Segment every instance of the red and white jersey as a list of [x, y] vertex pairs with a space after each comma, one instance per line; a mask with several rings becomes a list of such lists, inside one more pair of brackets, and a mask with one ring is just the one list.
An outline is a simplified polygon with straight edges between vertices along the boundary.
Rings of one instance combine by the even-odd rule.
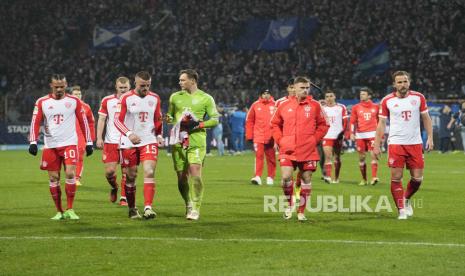
[[350, 122], [351, 126], [350, 129], [352, 133], [355, 133], [355, 139], [367, 139], [375, 137], [378, 120], [379, 105], [375, 104], [370, 100], [365, 102], [361, 102], [353, 106], [351, 111]]
[[34, 108], [30, 131], [29, 139], [31, 143], [36, 143], [38, 138], [41, 122], [44, 121], [44, 143], [46, 148], [55, 148], [78, 144], [78, 138], [76, 126], [76, 120], [77, 120], [81, 129], [83, 129], [87, 144], [92, 144], [89, 126], [80, 100], [73, 96], [67, 94], [61, 99], [57, 100], [50, 94], [37, 100]]
[[324, 139], [336, 139], [341, 132], [345, 130], [345, 125], [344, 121], [348, 118], [346, 106], [342, 104], [337, 103], [333, 106], [323, 106], [323, 108], [327, 116], [328, 122], [330, 126], [329, 130], [328, 131], [324, 137]]
[[421, 144], [422, 142], [420, 130], [420, 114], [429, 112], [428, 111], [425, 97], [421, 93], [410, 90], [404, 98], [400, 98], [396, 96], [395, 92], [384, 97], [381, 102], [381, 107], [379, 115], [380, 118], [389, 118], [390, 126], [388, 140], [387, 139], [388, 144], [406, 145]]
[[[144, 146], [148, 144], [157, 143], [156, 135], [162, 135], [162, 119], [160, 98], [157, 94], [150, 92], [144, 97], [140, 97], [133, 89], [123, 95], [120, 100], [120, 111], [116, 113], [115, 124], [116, 128], [123, 134], [120, 140], [120, 148], [128, 148]], [[141, 143], [134, 146], [127, 136], [129, 130], [141, 138]]]
[[[86, 103], [81, 100], [82, 108], [87, 120], [89, 126], [90, 134], [92, 141], [95, 141], [95, 120], [90, 106]], [[78, 136], [78, 146], [81, 148], [85, 147], [86, 143], [86, 140], [84, 135], [84, 131], [80, 128], [79, 123], [80, 122], [76, 121], [76, 129]]]
[[113, 94], [103, 98], [98, 112], [102, 116], [107, 116], [106, 127], [106, 131], [104, 141], [104, 143], [115, 144], [120, 144], [121, 133], [116, 127], [114, 122], [116, 113], [117, 113], [119, 104], [119, 99]]

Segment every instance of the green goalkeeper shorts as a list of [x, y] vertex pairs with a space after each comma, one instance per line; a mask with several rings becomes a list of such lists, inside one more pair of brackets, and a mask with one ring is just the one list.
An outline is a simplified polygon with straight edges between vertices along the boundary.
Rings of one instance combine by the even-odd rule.
[[206, 148], [202, 147], [190, 147], [184, 150], [181, 145], [172, 145], [172, 155], [173, 163], [175, 171], [183, 171], [187, 169], [189, 164], [203, 164], [204, 159], [206, 155]]

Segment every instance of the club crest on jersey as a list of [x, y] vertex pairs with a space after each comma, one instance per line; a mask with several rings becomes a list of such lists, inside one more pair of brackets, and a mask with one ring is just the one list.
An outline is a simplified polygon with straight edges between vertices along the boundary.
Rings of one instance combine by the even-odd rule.
[[389, 158], [388, 162], [389, 162], [390, 165], [393, 165], [395, 161], [393, 158]]
[[410, 101], [411, 105], [415, 106], [417, 103], [417, 101], [416, 100], [412, 100]]
[[154, 102], [153, 101], [149, 101], [148, 104], [151, 108], [152, 107], [154, 106]]
[[43, 161], [42, 163], [42, 167], [44, 167], [44, 168], [48, 166], [48, 162], [47, 161]]
[[70, 107], [71, 109], [72, 105], [70, 102], [66, 102], [65, 105], [65, 107], [69, 109]]
[[310, 112], [311, 108], [311, 107], [307, 105], [304, 107], [304, 111], [306, 112]]

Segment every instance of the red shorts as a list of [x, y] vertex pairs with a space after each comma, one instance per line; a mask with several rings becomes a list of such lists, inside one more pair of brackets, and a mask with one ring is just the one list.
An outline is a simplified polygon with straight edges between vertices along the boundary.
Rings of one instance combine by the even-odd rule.
[[122, 161], [123, 161], [121, 165], [123, 167], [131, 167], [139, 165], [140, 161], [153, 160], [153, 161], [157, 160], [158, 152], [158, 144], [154, 143], [143, 146], [126, 149], [122, 149]]
[[416, 144], [414, 145], [388, 145], [388, 166], [392, 168], [404, 168], [404, 165], [406, 165], [407, 169], [424, 169], [424, 158], [422, 144]]
[[360, 152], [373, 151], [374, 141], [375, 138], [367, 138], [363, 139], [356, 139], [356, 148], [358, 152]]
[[299, 168], [300, 171], [312, 171], [312, 172], [316, 171], [318, 161], [313, 160], [311, 161], [297, 161], [284, 158], [280, 159], [280, 166], [291, 167], [295, 168], [293, 169]]
[[102, 155], [102, 159], [103, 163], [119, 163], [120, 161], [120, 155], [119, 144], [116, 144], [104, 143], [103, 151]]
[[41, 162], [40, 169], [50, 171], [61, 171], [61, 164], [63, 163], [66, 165], [76, 165], [79, 158], [79, 153], [76, 145], [71, 145], [62, 147], [54, 148], [44, 148]]
[[341, 148], [343, 140], [341, 138], [340, 140], [336, 139], [330, 139], [324, 138], [322, 141], [322, 146], [325, 147]]

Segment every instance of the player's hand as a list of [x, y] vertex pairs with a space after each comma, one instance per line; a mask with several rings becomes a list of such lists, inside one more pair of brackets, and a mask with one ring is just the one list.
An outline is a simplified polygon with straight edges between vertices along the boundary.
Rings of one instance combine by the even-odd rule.
[[380, 154], [381, 156], [381, 151], [380, 146], [374, 146], [373, 149], [373, 154], [376, 159], [379, 160]]
[[200, 123], [200, 122], [192, 120], [183, 122], [181, 124], [182, 127], [188, 130], [188, 132], [191, 132], [202, 127], [204, 125]]
[[344, 132], [340, 132], [338, 136], [337, 135], [337, 140], [343, 140], [344, 138]]
[[171, 123], [172, 121], [172, 117], [168, 114], [164, 114], [163, 116], [163, 120], [167, 123]]
[[102, 149], [104, 145], [104, 141], [101, 139], [97, 139], [96, 143], [96, 147], [100, 149]]
[[93, 146], [91, 145], [86, 145], [85, 152], [86, 150], [86, 156], [88, 156], [92, 155], [93, 151]]
[[164, 139], [161, 135], [157, 135], [157, 142], [159, 147], [164, 147], [165, 143]]
[[355, 141], [355, 135], [354, 134], [350, 134], [350, 140]]
[[28, 150], [31, 155], [36, 156], [38, 152], [38, 149], [37, 144], [30, 144], [29, 148]]
[[425, 148], [428, 152], [433, 150], [434, 146], [433, 140], [432, 138], [428, 138], [426, 144], [426, 148]]
[[131, 142], [135, 145], [139, 144], [141, 141], [140, 137], [135, 134], [130, 134], [132, 135], [128, 135], [130, 136], [128, 137]]

